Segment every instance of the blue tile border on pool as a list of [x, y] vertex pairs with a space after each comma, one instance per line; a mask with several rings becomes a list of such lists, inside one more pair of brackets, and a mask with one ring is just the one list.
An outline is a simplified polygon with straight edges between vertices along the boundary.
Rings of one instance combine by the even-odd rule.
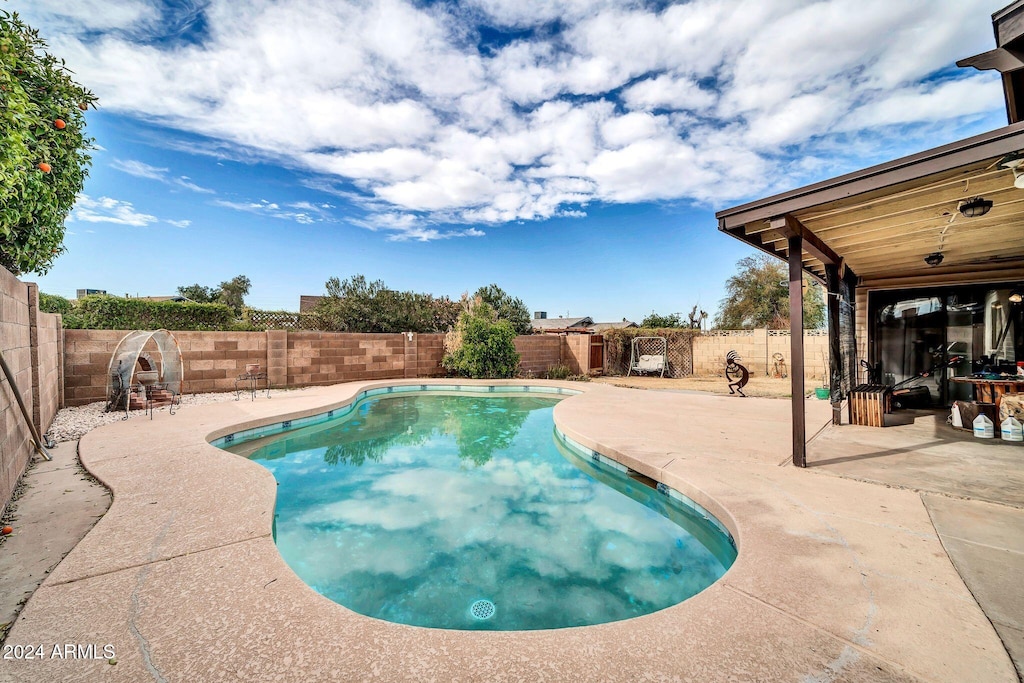
[[526, 393], [537, 394], [550, 394], [566, 396], [579, 395], [582, 391], [561, 387], [522, 385], [475, 385], [411, 384], [409, 385], [394, 385], [364, 390], [354, 396], [348, 404], [322, 413], [302, 418], [281, 421], [232, 433], [210, 441], [211, 445], [220, 448], [230, 445], [235, 446], [248, 441], [278, 434], [288, 431], [321, 423], [349, 414], [361, 400], [381, 395], [420, 392], [446, 392], [512, 394]]
[[[689, 509], [709, 523], [726, 538], [732, 547], [736, 549], [736, 543], [732, 534], [719, 519], [704, 507], [681, 492], [661, 482], [657, 482], [656, 487], [658, 492], [670, 498], [683, 507]], [[599, 464], [627, 475], [631, 472], [630, 468], [604, 455], [577, 442], [566, 435], [556, 426], [555, 431], [558, 438], [567, 447], [581, 457], [590, 459]]]

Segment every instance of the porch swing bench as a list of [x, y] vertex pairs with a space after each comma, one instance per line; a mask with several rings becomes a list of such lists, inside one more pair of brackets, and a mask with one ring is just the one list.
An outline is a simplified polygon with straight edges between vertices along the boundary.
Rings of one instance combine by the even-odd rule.
[[657, 373], [663, 378], [668, 365], [667, 358], [667, 340], [662, 337], [637, 337], [632, 340], [630, 362], [627, 377], [633, 373], [641, 374], [648, 373], [652, 374]]

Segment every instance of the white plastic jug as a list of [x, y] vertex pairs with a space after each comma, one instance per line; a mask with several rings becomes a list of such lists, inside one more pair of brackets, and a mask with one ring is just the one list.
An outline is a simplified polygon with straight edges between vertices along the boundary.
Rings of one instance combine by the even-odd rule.
[[1011, 415], [1001, 422], [1001, 438], [1005, 441], [1012, 441], [1019, 442], [1024, 441], [1024, 430], [1020, 421]]
[[963, 428], [962, 417], [958, 401], [954, 401], [951, 407], [950, 421], [953, 427], [958, 428]]
[[973, 422], [973, 433], [976, 438], [990, 439], [994, 438], [994, 428], [992, 420], [983, 414], [979, 414]]

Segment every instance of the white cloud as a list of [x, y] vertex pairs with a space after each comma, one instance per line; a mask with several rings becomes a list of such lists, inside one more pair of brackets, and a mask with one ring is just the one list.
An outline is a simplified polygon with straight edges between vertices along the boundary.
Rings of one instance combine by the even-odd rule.
[[[667, 6], [622, 0], [475, 0], [463, 6], [390, 0], [347, 2], [328, 0], [210, 0], [203, 6], [187, 2], [172, 24], [187, 27], [201, 10], [208, 30], [202, 42], [166, 42], [163, 15], [142, 0], [111, 4], [91, 0], [58, 17], [55, 0], [46, 0], [32, 9], [47, 26], [53, 48], [98, 95], [103, 108], [203, 136], [191, 151], [280, 162], [309, 172], [308, 186], [326, 188], [369, 212], [360, 225], [388, 232], [390, 239], [435, 239], [480, 231], [438, 228], [444, 223], [474, 225], [578, 215], [588, 203], [678, 200], [718, 204], [818, 179], [824, 170], [850, 170], [905, 146], [908, 130], [951, 130], [971, 117], [1000, 109], [998, 78], [990, 74], [945, 71], [959, 58], [991, 48], [990, 4], [981, 0], [924, 0], [915, 4], [885, 0], [696, 0]], [[330, 219], [310, 206], [272, 207], [269, 202], [221, 202], [217, 205], [303, 223]], [[166, 169], [117, 160], [115, 169], [197, 192], [211, 192]], [[480, 49], [479, 22], [519, 31]]]
[[133, 176], [161, 181], [165, 181], [167, 173], [169, 169], [155, 167], [140, 161], [134, 160], [128, 160], [114, 159], [110, 165], [113, 168]]
[[69, 220], [97, 223], [102, 222], [138, 227], [145, 227], [158, 221], [158, 217], [136, 211], [132, 203], [107, 197], [92, 198], [83, 194], [78, 196]]
[[165, 219], [164, 223], [165, 222], [173, 226], [181, 228], [186, 228], [191, 225], [191, 221], [186, 219], [182, 220]]
[[213, 205], [235, 210], [279, 219], [292, 221], [300, 224], [307, 225], [332, 219], [323, 209], [307, 202], [289, 204], [284, 207], [276, 203], [262, 199], [258, 201], [239, 202], [224, 200], [215, 200], [211, 202]]
[[137, 160], [128, 160], [114, 159], [109, 166], [115, 169], [136, 177], [154, 180], [170, 185], [183, 188], [195, 192], [209, 194], [215, 194], [214, 190], [202, 187], [192, 182], [187, 176], [173, 177], [168, 175], [170, 169], [152, 166]]

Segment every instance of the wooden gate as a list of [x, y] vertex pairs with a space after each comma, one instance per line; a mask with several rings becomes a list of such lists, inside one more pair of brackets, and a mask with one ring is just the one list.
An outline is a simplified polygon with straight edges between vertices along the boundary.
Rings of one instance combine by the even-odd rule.
[[604, 360], [604, 344], [603, 335], [591, 335], [590, 339], [589, 370], [603, 372]]

